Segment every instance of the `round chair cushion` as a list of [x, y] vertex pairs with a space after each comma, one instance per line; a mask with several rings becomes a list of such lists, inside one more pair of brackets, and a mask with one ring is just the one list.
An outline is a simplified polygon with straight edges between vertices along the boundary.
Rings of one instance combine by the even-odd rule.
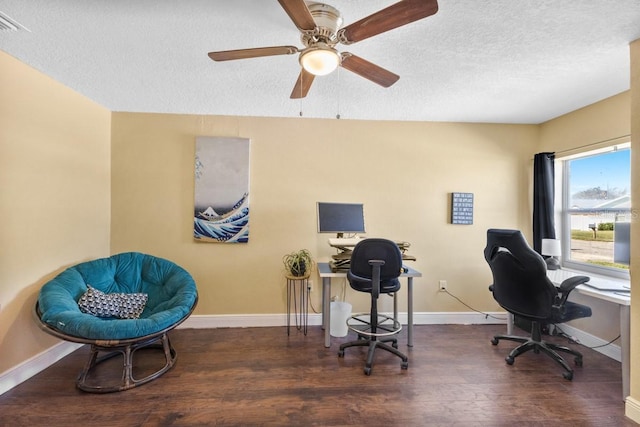
[[[171, 327], [186, 317], [192, 310], [197, 300], [197, 289], [192, 276], [185, 270], [171, 261], [145, 254], [134, 252], [128, 252], [79, 264], [67, 269], [43, 286], [39, 294], [38, 305], [40, 320], [63, 334], [85, 340], [117, 340], [132, 339], [152, 335]], [[149, 295], [144, 309], [138, 319], [125, 319], [114, 317], [98, 317], [81, 311], [77, 301], [88, 290], [88, 285], [106, 294], [117, 293], [133, 294], [142, 293]]]

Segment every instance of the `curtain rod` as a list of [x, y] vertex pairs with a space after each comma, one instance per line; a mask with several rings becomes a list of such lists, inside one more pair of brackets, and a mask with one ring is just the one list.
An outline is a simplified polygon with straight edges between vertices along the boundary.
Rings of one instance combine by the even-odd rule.
[[615, 141], [621, 139], [628, 138], [632, 135], [630, 134], [619, 136], [608, 139], [596, 142], [595, 142], [580, 146], [559, 151], [555, 152], [555, 154], [561, 154], [578, 150], [606, 143]]

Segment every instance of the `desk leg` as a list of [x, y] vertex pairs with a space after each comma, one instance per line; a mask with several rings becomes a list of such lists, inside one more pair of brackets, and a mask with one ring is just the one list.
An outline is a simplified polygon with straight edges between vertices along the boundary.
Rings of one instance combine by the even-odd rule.
[[330, 302], [331, 282], [331, 278], [327, 277], [323, 277], [322, 280], [323, 289], [322, 292], [322, 326], [324, 330], [324, 346], [328, 348], [331, 344], [330, 335]]
[[408, 276], [408, 346], [413, 348], [413, 278]]
[[625, 401], [630, 392], [630, 306], [626, 305], [620, 305], [620, 324], [621, 346], [622, 383], [623, 389], [623, 401]]
[[513, 335], [514, 320], [514, 316], [512, 313], [508, 312], [507, 313], [507, 335]]
[[398, 306], [397, 293], [396, 291], [393, 295], [393, 315], [394, 321], [399, 321], [398, 314]]

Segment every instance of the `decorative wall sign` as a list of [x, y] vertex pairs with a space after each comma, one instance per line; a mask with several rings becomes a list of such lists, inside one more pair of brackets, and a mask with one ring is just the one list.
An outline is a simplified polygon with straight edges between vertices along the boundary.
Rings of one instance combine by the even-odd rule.
[[473, 202], [474, 198], [473, 193], [452, 193], [451, 204], [451, 224], [460, 224], [469, 225], [473, 224]]
[[194, 238], [199, 241], [214, 242], [247, 243], [249, 236], [249, 166], [250, 140], [244, 138], [222, 137], [197, 137], [195, 155], [195, 192], [194, 215]]

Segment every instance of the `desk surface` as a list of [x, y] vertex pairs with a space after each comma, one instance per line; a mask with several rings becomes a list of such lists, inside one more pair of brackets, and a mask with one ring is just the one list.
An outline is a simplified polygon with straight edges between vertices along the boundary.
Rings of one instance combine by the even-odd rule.
[[[621, 356], [620, 354], [622, 369], [622, 395], [624, 401], [630, 393], [630, 297], [630, 293], [618, 293], [614, 291], [603, 291], [584, 285], [579, 285], [574, 289], [579, 293], [617, 304], [619, 308], [620, 318]], [[580, 275], [590, 277], [590, 282], [601, 280], [610, 281], [613, 279], [595, 274], [586, 273], [573, 270], [560, 269], [558, 270], [548, 270], [547, 275], [554, 284], [558, 285], [564, 280], [573, 276]]]
[[[630, 306], [630, 294], [619, 293], [612, 291], [602, 291], [586, 285], [579, 285], [574, 289], [582, 294], [591, 296], [603, 300], [626, 306]], [[590, 277], [590, 282], [601, 280], [612, 280], [611, 278], [598, 276], [593, 274], [572, 270], [562, 269], [557, 270], [548, 270], [547, 275], [554, 284], [558, 285], [568, 278], [575, 276], [586, 276]]]
[[[318, 272], [320, 277], [346, 277], [347, 271], [339, 271], [333, 272], [328, 262], [320, 262], [317, 264], [318, 268]], [[402, 273], [399, 277], [422, 277], [422, 273], [412, 268], [405, 265], [404, 267], [407, 268], [408, 271]]]

